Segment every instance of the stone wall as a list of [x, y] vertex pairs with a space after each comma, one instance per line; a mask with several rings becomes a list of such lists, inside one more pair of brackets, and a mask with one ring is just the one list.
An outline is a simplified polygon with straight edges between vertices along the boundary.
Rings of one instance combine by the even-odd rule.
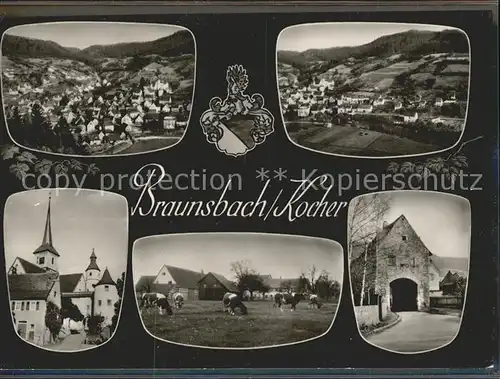
[[379, 323], [378, 305], [372, 305], [368, 306], [354, 306], [357, 322], [359, 327], [366, 325], [375, 325]]

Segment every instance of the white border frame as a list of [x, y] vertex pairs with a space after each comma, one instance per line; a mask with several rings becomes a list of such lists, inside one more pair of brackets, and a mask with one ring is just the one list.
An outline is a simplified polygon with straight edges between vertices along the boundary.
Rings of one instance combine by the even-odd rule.
[[5, 236], [5, 213], [9, 200], [13, 197], [17, 197], [29, 192], [38, 191], [54, 192], [61, 191], [76, 191], [75, 198], [77, 198], [80, 191], [85, 191], [110, 194], [117, 197], [125, 200], [126, 212], [126, 220], [127, 228], [126, 232], [127, 246], [127, 251], [125, 255], [125, 273], [123, 287], [123, 291], [121, 299], [120, 310], [115, 329], [108, 340], [99, 345], [89, 345], [88, 348], [76, 350], [61, 350], [51, 349], [44, 346], [40, 346], [22, 338], [17, 334], [11, 309], [11, 302], [9, 285], [8, 280], [8, 272], [10, 267], [7, 267], [7, 263], [5, 253], [4, 255], [6, 282], [6, 288], [8, 292], [8, 309], [10, 312], [10, 318], [12, 322], [14, 334], [23, 342], [42, 350], [54, 353], [60, 353], [64, 354], [79, 353], [91, 350], [97, 349], [111, 341], [118, 331], [123, 311], [123, 303], [126, 297], [126, 290], [128, 263], [129, 226], [128, 201], [124, 196], [113, 192], [91, 189], [65, 188], [43, 188], [45, 189], [29, 190], [23, 191], [12, 194], [6, 199], [4, 208], [3, 232]]
[[134, 283], [134, 271], [133, 271], [135, 255], [134, 254], [136, 243], [142, 240], [154, 238], [178, 236], [197, 235], [253, 235], [257, 237], [260, 235], [279, 236], [307, 239], [311, 239], [327, 241], [337, 246], [341, 249], [342, 265], [342, 280], [338, 282], [341, 284], [339, 299], [329, 327], [328, 327], [324, 333], [314, 337], [299, 341], [274, 345], [270, 345], [253, 347], [223, 347], [186, 344], [169, 340], [163, 339], [154, 335], [145, 327], [135, 292], [135, 283], [134, 286], [134, 295], [139, 317], [142, 325], [147, 334], [148, 334], [156, 340], [179, 346], [216, 350], [232, 350], [236, 351], [257, 350], [277, 348], [305, 343], [324, 337], [330, 332], [335, 322], [342, 299], [342, 293], [344, 285], [345, 273], [344, 267], [345, 261], [345, 250], [339, 242], [326, 238], [301, 235], [282, 234], [278, 233], [254, 232], [190, 232], [186, 233], [158, 234], [139, 238], [134, 241], [132, 249], [132, 280]]
[[411, 352], [391, 350], [375, 344], [367, 340], [361, 332], [355, 309], [354, 295], [353, 292], [351, 272], [351, 252], [349, 249], [349, 241], [347, 241], [348, 245], [348, 264], [349, 284], [351, 293], [351, 297], [354, 315], [358, 332], [363, 341], [376, 348], [396, 354], [409, 355], [423, 354], [441, 349], [453, 343], [458, 336], [461, 330], [467, 302], [467, 298], [470, 275], [471, 246], [472, 240], [472, 209], [470, 201], [466, 198], [458, 195], [437, 191], [416, 190], [396, 190], [392, 191], [379, 191], [365, 194], [354, 197], [349, 203], [360, 197], [371, 196], [378, 194], [407, 193], [424, 193], [433, 194], [433, 196], [453, 197], [466, 201], [469, 206], [470, 214], [471, 214], [470, 221], [469, 248], [469, 252], [467, 266], [467, 279], [465, 293], [462, 306], [459, 325], [453, 338], [448, 342], [440, 346], [431, 349], [419, 351]]
[[[0, 78], [1, 104], [3, 111], [5, 124], [9, 138], [18, 146], [22, 148], [30, 151], [58, 156], [74, 158], [98, 158], [123, 157], [139, 155], [157, 152], [169, 149], [181, 143], [185, 136], [190, 126], [192, 112], [194, 108], [194, 104], [197, 76], [198, 50], [195, 35], [191, 30], [183, 26], [171, 24], [132, 22], [108, 21], [59, 21], [57, 22], [45, 22], [18, 25], [10, 27], [4, 31], [0, 39]], [[94, 23], [106, 24], [139, 25], [151, 25], [173, 27], [179, 28], [179, 31], [184, 30], [189, 32], [193, 38], [194, 48], [194, 59], [193, 86], [191, 100], [191, 110], [189, 114], [186, 127], [183, 134], [176, 143], [168, 146], [157, 149], [142, 152], [122, 154], [79, 155], [75, 155], [52, 152], [46, 152], [41, 150], [25, 147], [13, 139], [7, 121], [7, 116], [5, 111], [3, 91], [4, 91], [3, 82], [3, 73], [2, 62], [3, 56], [2, 52], [3, 40], [8, 31], [25, 26], [56, 24], [92, 24]]]
[[445, 25], [410, 23], [388, 22], [369, 22], [349, 21], [341, 22], [314, 22], [290, 25], [281, 30], [276, 41], [276, 83], [278, 95], [279, 110], [286, 136], [292, 144], [302, 149], [316, 153], [332, 156], [347, 158], [362, 159], [394, 159], [414, 157], [422, 157], [445, 152], [454, 148], [460, 143], [464, 134], [467, 124], [470, 101], [471, 71], [472, 66], [471, 62], [472, 52], [470, 39], [467, 33], [462, 29], [455, 27], [449, 27], [447, 28], [459, 31], [466, 36], [469, 47], [469, 66], [468, 85], [467, 106], [462, 131], [455, 144], [445, 149], [417, 154], [380, 156], [367, 156], [341, 154], [325, 152], [306, 147], [299, 144], [292, 140], [289, 134], [284, 117], [282, 108], [278, 72], [278, 57], [279, 37], [288, 29], [302, 27], [310, 25], [348, 24], [356, 25], [365, 24], [389, 24], [421, 26], [445, 26]]

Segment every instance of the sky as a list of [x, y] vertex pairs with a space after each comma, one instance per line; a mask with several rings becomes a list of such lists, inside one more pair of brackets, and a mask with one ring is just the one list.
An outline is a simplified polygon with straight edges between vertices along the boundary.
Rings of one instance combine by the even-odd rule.
[[290, 27], [282, 31], [278, 39], [277, 46], [278, 50], [304, 51], [310, 49], [321, 49], [334, 47], [355, 46], [366, 44], [380, 37], [387, 35], [404, 32], [409, 30], [434, 31], [440, 31], [453, 28], [446, 26], [419, 24], [389, 23], [369, 23], [339, 22], [337, 23], [322, 23], [301, 25]]
[[[115, 194], [98, 191], [82, 190], [77, 194], [77, 190], [68, 189], [50, 190], [52, 195], [51, 204], [51, 217], [53, 245], [60, 255], [58, 262], [60, 274], [83, 273], [90, 262], [89, 258], [94, 247], [97, 258], [97, 263], [103, 273], [107, 266], [115, 282], [126, 269], [128, 244], [128, 207], [125, 198]], [[4, 234], [6, 267], [7, 271], [18, 256], [36, 264], [34, 252], [42, 243], [48, 204], [49, 190], [34, 190], [16, 194], [8, 198], [5, 206], [4, 221]]]
[[390, 209], [384, 218], [389, 224], [397, 219], [403, 213], [407, 219], [428, 249], [435, 255], [443, 257], [456, 257], [469, 258], [471, 227], [471, 212], [469, 202], [463, 198], [442, 193], [428, 192], [390, 192]]
[[103, 22], [65, 22], [61, 23], [48, 23], [32, 24], [13, 27], [7, 30], [6, 34], [30, 38], [53, 41], [64, 47], [72, 47], [82, 49], [94, 45], [104, 45], [128, 42], [141, 42], [150, 41], [168, 36], [185, 28], [177, 26], [157, 24], [125, 23]]
[[135, 242], [133, 253], [133, 265], [134, 283], [143, 275], [156, 275], [164, 264], [207, 273], [211, 271], [224, 275], [228, 280], [235, 280], [234, 276], [230, 269], [230, 262], [244, 260], [260, 274], [271, 274], [273, 278], [298, 278], [302, 272], [307, 272], [314, 264], [318, 270], [327, 270], [333, 278], [342, 283], [343, 265], [343, 251], [341, 245], [333, 241], [316, 238], [268, 234], [234, 233], [204, 233], [202, 234], [189, 234], [167, 235], [144, 238]]

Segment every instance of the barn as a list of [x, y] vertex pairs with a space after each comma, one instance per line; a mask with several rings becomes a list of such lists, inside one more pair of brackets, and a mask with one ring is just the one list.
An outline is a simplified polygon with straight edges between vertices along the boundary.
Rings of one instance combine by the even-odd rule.
[[199, 295], [199, 300], [221, 300], [226, 292], [237, 292], [238, 290], [234, 284], [229, 280], [222, 275], [216, 273], [210, 272], [205, 275], [198, 281]]
[[198, 300], [199, 296], [198, 281], [203, 277], [203, 273], [173, 266], [164, 265], [158, 273], [153, 282], [152, 292], [162, 293], [170, 297], [174, 292], [180, 292], [183, 296], [185, 300]]

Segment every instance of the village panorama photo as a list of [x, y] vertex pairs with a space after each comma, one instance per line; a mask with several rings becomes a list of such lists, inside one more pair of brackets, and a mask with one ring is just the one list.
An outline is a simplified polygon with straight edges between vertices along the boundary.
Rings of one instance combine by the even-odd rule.
[[348, 213], [348, 232], [351, 286], [356, 318], [360, 333], [367, 342], [382, 349], [403, 354], [420, 353], [438, 349], [451, 343], [459, 333], [466, 297], [470, 257], [471, 215], [470, 202], [466, 199], [455, 195], [426, 191], [392, 191], [359, 196], [351, 201]]
[[195, 233], [145, 237], [135, 241], [133, 249], [133, 276], [138, 308], [144, 327], [149, 334], [161, 340], [184, 345], [210, 348], [231, 349], [265, 348], [302, 342], [320, 337], [328, 332], [333, 323], [338, 307], [343, 277], [343, 249], [337, 242], [319, 238], [285, 235], [250, 233]]
[[277, 76], [282, 114], [289, 139], [298, 146], [314, 151], [337, 155], [376, 158], [418, 155], [446, 150], [458, 144], [465, 127], [468, 106], [470, 74], [470, 46], [468, 36], [462, 31], [453, 27], [420, 24], [343, 22], [294, 25], [283, 30], [277, 40]]
[[119, 322], [127, 261], [128, 233], [128, 212], [126, 199], [120, 195], [96, 190], [68, 189], [32, 190], [11, 195], [5, 204], [4, 224], [5, 260], [8, 280], [7, 285], [14, 328], [19, 337], [32, 345], [55, 352], [74, 352], [95, 348], [111, 339], [116, 331]]
[[12, 27], [3, 34], [1, 43], [2, 95], [7, 127], [11, 138], [21, 146], [40, 151], [79, 156], [96, 155], [103, 156], [149, 152], [172, 146], [180, 141], [188, 125], [195, 82], [195, 42], [192, 33], [183, 27], [159, 24], [100, 22], [58, 22], [23, 25]]

